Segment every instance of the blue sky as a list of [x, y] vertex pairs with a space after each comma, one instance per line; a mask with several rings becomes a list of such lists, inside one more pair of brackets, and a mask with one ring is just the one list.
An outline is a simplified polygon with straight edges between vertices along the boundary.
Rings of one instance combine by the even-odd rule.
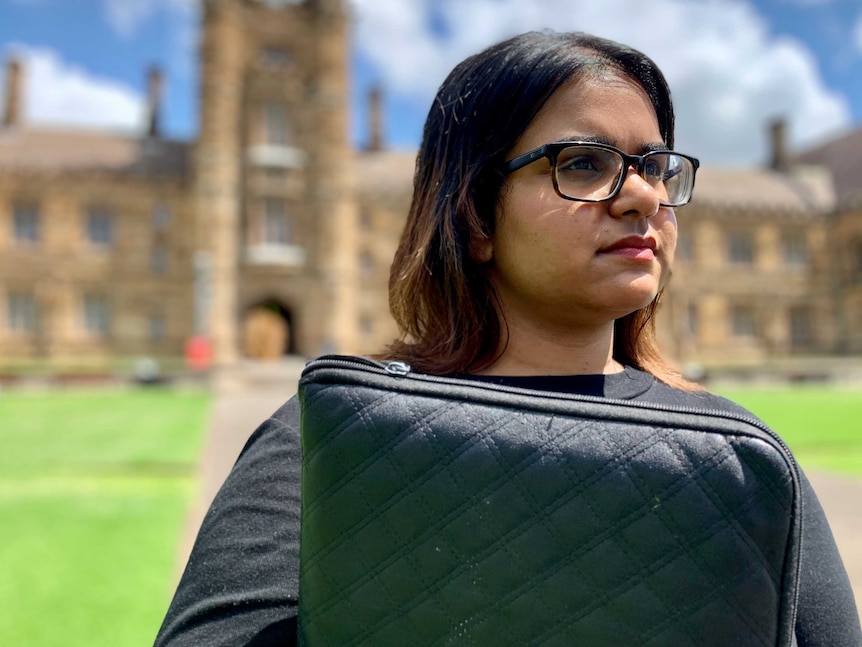
[[[676, 100], [678, 116], [677, 147], [716, 164], [756, 164], [766, 156], [765, 122], [780, 115], [789, 121], [792, 144], [803, 148], [862, 124], [862, 0], [486, 0], [349, 0], [353, 18], [353, 140], [360, 145], [364, 140], [364, 98], [372, 81], [382, 83], [386, 98], [386, 136], [391, 147], [416, 148], [427, 107], [439, 82], [457, 61], [491, 43], [526, 29], [583, 30], [619, 40], [645, 51], [656, 60], [668, 76]], [[164, 129], [169, 136], [192, 139], [197, 129], [197, 76], [198, 0], [0, 0], [0, 53], [6, 59], [13, 51], [26, 62], [27, 112], [30, 124], [133, 130], [141, 125], [147, 68], [155, 62], [165, 71]]]

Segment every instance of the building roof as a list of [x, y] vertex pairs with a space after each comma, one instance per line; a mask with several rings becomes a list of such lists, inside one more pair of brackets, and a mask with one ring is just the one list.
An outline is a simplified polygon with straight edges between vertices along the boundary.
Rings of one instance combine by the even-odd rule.
[[36, 129], [16, 127], [0, 129], [0, 170], [57, 171], [92, 171], [136, 174], [141, 173], [180, 176], [187, 174], [190, 143], [84, 130]]
[[862, 203], [862, 126], [855, 130], [806, 151], [796, 156], [795, 161], [807, 164], [818, 164], [826, 167], [833, 172], [836, 195], [840, 205], [845, 205]]
[[403, 151], [385, 150], [383, 151], [366, 151], [357, 153], [358, 162], [356, 166], [358, 195], [362, 198], [374, 199], [386, 196], [391, 199], [402, 200], [409, 200], [413, 190], [413, 179], [416, 157], [416, 151]]
[[740, 168], [725, 168], [704, 166], [698, 171], [692, 203], [700, 207], [745, 211], [782, 211], [790, 213], [806, 213], [827, 211], [833, 207], [835, 198], [829, 171], [817, 167], [799, 166], [786, 173], [758, 167]]

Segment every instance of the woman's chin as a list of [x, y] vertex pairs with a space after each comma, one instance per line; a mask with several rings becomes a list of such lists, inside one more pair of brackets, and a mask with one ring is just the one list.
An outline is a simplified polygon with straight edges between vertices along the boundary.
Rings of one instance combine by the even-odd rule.
[[619, 292], [609, 305], [609, 309], [616, 313], [614, 319], [625, 316], [650, 305], [657, 296], [659, 289], [655, 281], [650, 285], [645, 285], [641, 286], [637, 289], [633, 286]]

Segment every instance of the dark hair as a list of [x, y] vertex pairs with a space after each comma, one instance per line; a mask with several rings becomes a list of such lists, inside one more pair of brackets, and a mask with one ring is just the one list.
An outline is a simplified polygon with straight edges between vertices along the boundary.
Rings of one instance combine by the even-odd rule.
[[[670, 149], [673, 145], [674, 117], [669, 88], [656, 64], [642, 53], [612, 41], [580, 33], [530, 32], [504, 41], [470, 57], [455, 67], [440, 87], [427, 118], [415, 169], [413, 203], [390, 271], [390, 309], [404, 336], [389, 347], [385, 356], [403, 359], [422, 372], [441, 374], [475, 371], [491, 365], [498, 354], [503, 314], [496, 309], [494, 288], [471, 253], [471, 242], [494, 234], [495, 208], [505, 179], [499, 169], [505, 157], [553, 93], [568, 81], [609, 72], [628, 76], [643, 88], [655, 109], [662, 138]], [[652, 304], [615, 321], [614, 357], [621, 362], [647, 370], [667, 382], [685, 386], [685, 382], [664, 364], [657, 351], [653, 316], [658, 298]]]

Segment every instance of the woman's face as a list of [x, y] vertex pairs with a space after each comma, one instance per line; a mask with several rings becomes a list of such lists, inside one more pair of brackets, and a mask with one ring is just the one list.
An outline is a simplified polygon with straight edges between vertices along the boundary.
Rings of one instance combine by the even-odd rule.
[[[543, 158], [508, 175], [498, 203], [494, 236], [477, 244], [475, 250], [496, 290], [511, 335], [522, 325], [565, 331], [577, 327], [592, 327], [611, 324], [614, 320], [650, 304], [667, 278], [676, 245], [676, 221], [673, 209], [660, 206], [658, 193], [630, 168], [618, 196], [609, 201], [598, 203], [573, 202], [560, 197], [553, 188], [550, 163]], [[632, 155], [664, 147], [655, 112], [644, 90], [631, 80], [606, 74], [596, 79], [569, 82], [554, 93], [508, 154], [509, 159], [555, 141], [582, 140], [608, 143]]]

